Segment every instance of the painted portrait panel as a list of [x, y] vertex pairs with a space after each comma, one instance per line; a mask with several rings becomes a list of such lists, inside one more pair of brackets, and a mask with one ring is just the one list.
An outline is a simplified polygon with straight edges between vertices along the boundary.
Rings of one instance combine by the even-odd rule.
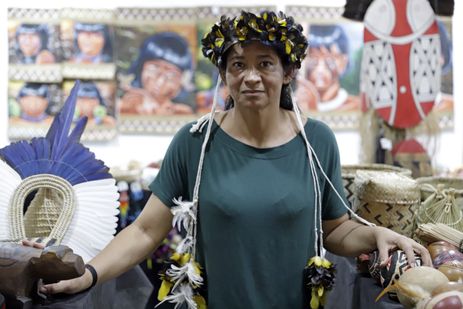
[[61, 97], [60, 84], [49, 84], [17, 81], [9, 83], [8, 92], [8, 110], [9, 120], [8, 135], [11, 140], [24, 139], [40, 136], [44, 136], [61, 104]]
[[[87, 117], [88, 121], [82, 139], [84, 141], [108, 141], [115, 137], [117, 133], [117, 127], [115, 107], [115, 101], [116, 83], [113, 81], [91, 80], [82, 80], [77, 95], [75, 112], [74, 117], [74, 121], [78, 121], [81, 117]], [[74, 80], [68, 80], [63, 83], [63, 93], [66, 98], [69, 94], [75, 82]]]

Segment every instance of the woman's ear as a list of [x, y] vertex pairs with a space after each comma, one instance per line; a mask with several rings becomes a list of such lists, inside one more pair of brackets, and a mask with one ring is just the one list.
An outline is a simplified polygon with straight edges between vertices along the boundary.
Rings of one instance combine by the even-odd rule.
[[292, 66], [291, 66], [286, 69], [285, 69], [284, 73], [284, 77], [283, 82], [284, 84], [288, 84], [296, 77], [298, 70], [296, 67]]

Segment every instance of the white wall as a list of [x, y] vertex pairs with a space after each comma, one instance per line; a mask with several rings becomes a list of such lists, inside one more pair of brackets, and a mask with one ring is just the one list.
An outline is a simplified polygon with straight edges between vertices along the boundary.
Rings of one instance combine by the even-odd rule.
[[[40, 1], [34, 0], [8, 0], [0, 4], [0, 30], [0, 51], [0, 68], [4, 68], [0, 74], [0, 96], [5, 105], [7, 100], [7, 69], [8, 65], [7, 48], [7, 7], [27, 7], [54, 8], [71, 7], [94, 8], [113, 8], [122, 6], [157, 7], [212, 5], [226, 5], [231, 1], [223, 0], [197, 0], [193, 1], [181, 0], [160, 1], [138, 0], [117, 0], [107, 1], [81, 0], [77, 2], [68, 0], [44, 0]], [[453, 131], [444, 132], [439, 139], [439, 145], [433, 164], [443, 170], [453, 169], [463, 164], [463, 91], [462, 87], [463, 73], [463, 57], [456, 57], [463, 54], [463, 46], [457, 38], [461, 38], [463, 34], [463, 1], [455, 1], [455, 12], [453, 20], [454, 54], [454, 76], [455, 120], [455, 126]], [[163, 157], [171, 138], [170, 136], [144, 136], [120, 135], [115, 141], [103, 144], [88, 144], [96, 154], [98, 158], [103, 160], [110, 166], [119, 165], [124, 166], [131, 160], [135, 159], [144, 164], [159, 160]], [[337, 132], [336, 134], [341, 154], [341, 160], [343, 164], [353, 164], [358, 163], [360, 150], [360, 136], [355, 132]], [[283, 10], [285, 5], [292, 4], [320, 6], [344, 6], [344, 0], [330, 0], [278, 1], [272, 0], [262, 1], [236, 0], [232, 2], [234, 6], [259, 5], [276, 5], [278, 9]], [[4, 105], [0, 110], [0, 148], [9, 143], [7, 136], [7, 109]]]

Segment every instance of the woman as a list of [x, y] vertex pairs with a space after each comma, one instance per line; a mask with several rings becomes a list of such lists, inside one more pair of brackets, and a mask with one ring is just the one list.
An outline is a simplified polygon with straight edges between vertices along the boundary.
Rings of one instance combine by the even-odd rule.
[[[204, 119], [191, 128], [187, 126], [177, 133], [165, 157], [159, 174], [150, 187], [153, 193], [142, 213], [134, 223], [125, 229], [91, 262], [99, 283], [114, 277], [137, 264], [157, 246], [171, 229], [171, 221], [185, 228], [187, 236], [173, 258], [174, 266], [165, 273], [161, 298], [171, 289], [171, 295], [163, 299], [176, 303], [187, 302], [190, 308], [202, 307], [206, 296], [208, 308], [298, 308], [304, 307], [303, 268], [313, 255], [322, 255], [321, 244], [334, 253], [353, 256], [379, 248], [381, 260], [385, 262], [390, 249], [399, 247], [406, 252], [410, 264], [414, 264], [414, 252], [421, 254], [425, 264], [430, 265], [430, 258], [426, 249], [412, 240], [384, 228], [361, 225], [349, 219], [346, 210], [319, 168], [314, 169], [315, 163], [324, 170], [338, 192], [342, 192], [338, 151], [333, 133], [322, 123], [312, 119], [303, 119], [298, 126], [300, 114], [291, 101], [289, 85], [305, 54], [307, 45], [300, 26], [289, 17], [265, 11], [260, 17], [243, 11], [234, 21], [223, 17], [203, 40], [203, 52], [219, 69], [222, 80], [228, 87], [230, 98], [225, 112], [211, 113], [210, 120]], [[92, 283], [92, 274], [88, 270], [81, 278], [43, 286], [41, 291], [51, 293], [62, 292], [73, 293], [88, 288]], [[207, 291], [197, 292], [205, 287], [203, 279], [207, 279]], [[320, 165], [311, 154], [312, 148], [320, 161]], [[208, 125], [206, 132], [201, 132], [203, 123]], [[323, 239], [319, 239], [321, 228], [325, 231]], [[323, 217], [323, 227], [317, 224]], [[200, 162], [198, 167], [190, 162]], [[182, 197], [193, 202], [183, 201]]]

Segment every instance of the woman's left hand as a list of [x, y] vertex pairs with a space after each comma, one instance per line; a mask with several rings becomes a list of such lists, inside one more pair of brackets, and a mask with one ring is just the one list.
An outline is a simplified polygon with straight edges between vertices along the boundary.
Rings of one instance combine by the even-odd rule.
[[415, 253], [420, 255], [424, 266], [432, 266], [432, 262], [431, 257], [427, 249], [412, 239], [405, 236], [399, 234], [389, 229], [382, 227], [374, 226], [376, 227], [372, 227], [377, 246], [382, 267], [386, 266], [390, 250], [398, 248], [402, 250], [406, 255], [408, 262], [411, 267], [415, 266]]

